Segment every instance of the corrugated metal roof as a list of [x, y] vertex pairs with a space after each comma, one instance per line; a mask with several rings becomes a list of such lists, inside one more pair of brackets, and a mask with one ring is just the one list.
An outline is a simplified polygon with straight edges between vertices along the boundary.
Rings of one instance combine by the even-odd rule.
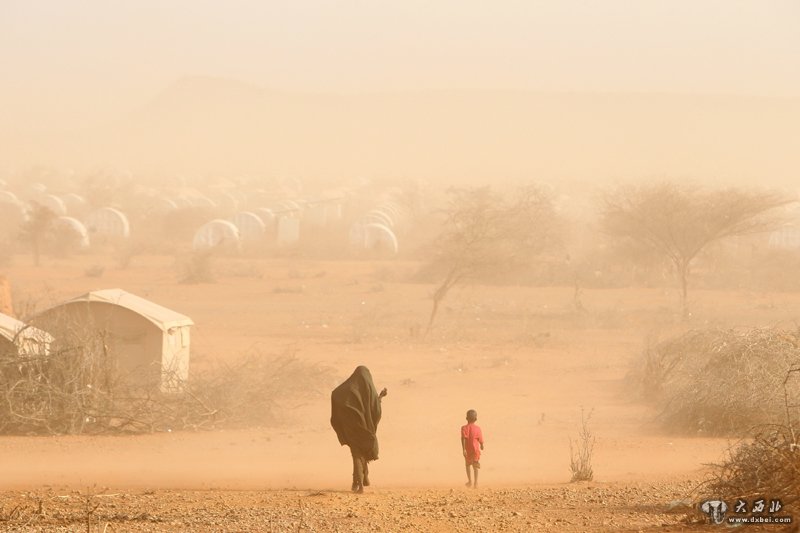
[[164, 331], [177, 327], [193, 325], [193, 321], [188, 317], [150, 301], [120, 289], [107, 289], [88, 292], [65, 303], [86, 302], [98, 302], [118, 305], [134, 312], [144, 317]]

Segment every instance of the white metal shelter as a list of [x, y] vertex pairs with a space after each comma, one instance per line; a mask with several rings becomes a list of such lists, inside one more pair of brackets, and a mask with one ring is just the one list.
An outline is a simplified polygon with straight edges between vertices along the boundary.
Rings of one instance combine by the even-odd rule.
[[188, 378], [190, 350], [190, 331], [193, 321], [187, 316], [120, 289], [106, 289], [89, 292], [44, 311], [35, 317], [35, 323], [49, 326], [47, 330], [56, 333], [65, 328], [84, 327], [94, 336], [101, 335], [120, 372], [141, 379], [165, 392], [178, 391]]
[[6, 314], [0, 313], [0, 354], [5, 355], [48, 355], [53, 338], [49, 333], [26, 324], [19, 320]]

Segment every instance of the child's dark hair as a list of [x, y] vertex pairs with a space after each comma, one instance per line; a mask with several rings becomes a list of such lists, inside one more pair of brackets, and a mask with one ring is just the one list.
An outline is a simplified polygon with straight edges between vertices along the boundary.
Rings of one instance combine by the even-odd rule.
[[472, 422], [478, 421], [477, 420], [477, 411], [473, 409], [471, 409], [467, 411], [466, 416], [467, 421]]

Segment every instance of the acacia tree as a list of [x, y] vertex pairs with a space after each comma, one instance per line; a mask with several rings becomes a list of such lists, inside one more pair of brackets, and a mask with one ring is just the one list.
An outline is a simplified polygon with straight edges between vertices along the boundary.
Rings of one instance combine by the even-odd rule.
[[605, 194], [602, 217], [603, 227], [608, 234], [628, 241], [634, 245], [649, 249], [666, 258], [671, 264], [680, 287], [681, 308], [685, 317], [688, 313], [687, 291], [692, 262], [706, 246], [728, 237], [745, 235], [765, 231], [773, 227], [780, 220], [774, 213], [774, 209], [793, 201], [777, 193], [750, 191], [732, 188], [717, 190], [708, 190], [666, 182], [649, 185], [623, 187]]
[[432, 296], [433, 303], [425, 334], [431, 330], [442, 301], [454, 286], [467, 281], [498, 276], [526, 266], [538, 255], [558, 242], [558, 226], [557, 217], [550, 197], [541, 189], [531, 186], [519, 190], [511, 199], [505, 199], [487, 187], [467, 189], [451, 189], [442, 230], [434, 242], [436, 253], [430, 265], [443, 276]]

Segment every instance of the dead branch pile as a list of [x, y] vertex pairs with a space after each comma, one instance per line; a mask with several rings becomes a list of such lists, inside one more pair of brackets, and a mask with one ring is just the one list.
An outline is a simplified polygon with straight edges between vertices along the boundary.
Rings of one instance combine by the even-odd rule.
[[784, 513], [793, 509], [800, 503], [800, 451], [796, 437], [790, 427], [782, 425], [769, 425], [759, 429], [751, 442], [744, 442], [734, 449], [723, 463], [712, 465], [712, 476], [707, 486], [710, 494], [730, 500], [741, 499], [751, 501], [761, 498], [779, 498], [784, 508]]
[[165, 393], [138, 374], [118, 372], [103, 352], [83, 347], [79, 349], [64, 349], [44, 355], [0, 354], [0, 434], [27, 434], [136, 433], [173, 430], [272, 425], [281, 422], [280, 413], [295, 407], [305, 399], [317, 395], [331, 383], [329, 369], [307, 363], [293, 356], [270, 356], [263, 354], [252, 354], [231, 365], [218, 366], [193, 377], [180, 393]]
[[797, 394], [800, 390], [800, 364], [786, 371], [781, 387], [784, 399], [785, 424], [775, 424], [762, 426], [756, 432], [752, 441], [742, 443], [731, 451], [729, 458], [721, 464], [712, 465], [712, 476], [708, 484], [711, 491], [724, 497], [750, 500], [767, 496], [779, 498], [786, 511], [796, 510], [796, 506], [800, 503], [800, 445], [796, 428], [797, 412], [800, 408], [800, 399]]
[[[322, 365], [305, 362], [292, 355], [267, 357], [259, 353], [252, 353], [234, 364], [215, 367], [192, 379], [191, 386], [187, 388], [186, 397], [214, 411], [213, 417], [205, 413], [198, 420], [201, 428], [269, 426], [286, 422], [285, 416], [308, 400], [330, 392], [335, 380], [331, 369]], [[188, 424], [184, 427], [194, 427]]]
[[695, 330], [657, 345], [648, 347], [634, 375], [645, 397], [659, 407], [659, 417], [665, 428], [676, 431], [716, 435], [747, 434], [756, 425], [784, 422], [785, 417], [783, 383], [789, 369], [800, 361], [800, 330], [788, 331], [775, 328], [757, 328], [753, 329], [707, 330]]

